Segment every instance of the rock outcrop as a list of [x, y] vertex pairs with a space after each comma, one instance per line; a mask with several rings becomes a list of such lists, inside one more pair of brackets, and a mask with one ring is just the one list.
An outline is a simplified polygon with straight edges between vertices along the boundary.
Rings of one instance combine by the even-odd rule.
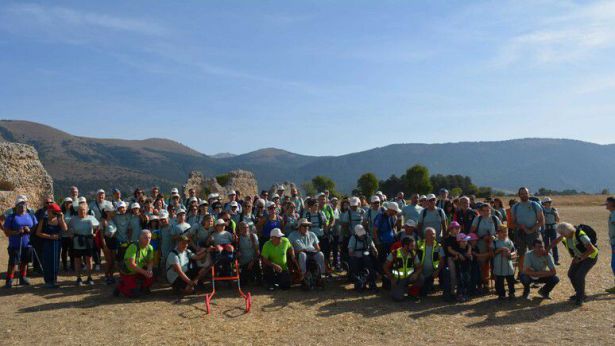
[[191, 172], [187, 181], [184, 187], [184, 195], [188, 196], [188, 190], [192, 188], [195, 189], [197, 196], [205, 197], [208, 193], [218, 193], [222, 196], [226, 196], [230, 190], [240, 191], [242, 196], [253, 196], [258, 194], [258, 185], [254, 175], [252, 172], [241, 170], [234, 170], [222, 176], [223, 177], [222, 186], [216, 178], [208, 178], [198, 171]]
[[42, 205], [43, 200], [46, 196], [53, 195], [53, 181], [51, 177], [47, 172], [39, 159], [38, 152], [31, 146], [23, 144], [11, 143], [0, 143], [0, 207], [2, 211], [13, 206], [17, 195], [26, 195], [29, 200], [29, 207], [36, 209]]

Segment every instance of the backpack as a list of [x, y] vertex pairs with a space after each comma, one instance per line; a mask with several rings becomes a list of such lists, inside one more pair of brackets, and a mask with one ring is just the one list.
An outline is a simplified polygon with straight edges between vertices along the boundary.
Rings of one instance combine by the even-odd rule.
[[[529, 201], [536, 216], [537, 218], [538, 216], [538, 210], [537, 203], [532, 201]], [[517, 213], [517, 209], [520, 203], [517, 203], [513, 205], [512, 210], [516, 220], [518, 214]]]
[[[317, 227], [321, 229], [323, 228], [323, 212], [318, 211], [317, 213], [318, 217], [319, 223]], [[305, 214], [305, 218], [309, 221], [311, 222], [312, 213], [308, 211]]]
[[[583, 231], [588, 237], [593, 246], [597, 248], [597, 234], [595, 230], [591, 227], [587, 225], [583, 224], [581, 224], [574, 228], [576, 229], [575, 236], [578, 241], [579, 239], [581, 231]], [[579, 244], [585, 248], [585, 246], [583, 246], [582, 242], [579, 241], [576, 243]]]
[[[443, 209], [439, 208], [437, 208], [438, 214], [440, 218], [440, 222], [442, 222], [447, 219]], [[424, 208], [421, 213], [421, 219], [423, 219], [423, 223], [428, 210], [427, 208]]]

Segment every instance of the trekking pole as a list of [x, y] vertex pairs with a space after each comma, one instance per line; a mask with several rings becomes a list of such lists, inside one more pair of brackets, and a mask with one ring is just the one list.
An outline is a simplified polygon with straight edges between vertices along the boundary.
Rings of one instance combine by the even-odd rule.
[[40, 267], [44, 274], [44, 267], [43, 267], [36, 250], [34, 247], [32, 247], [32, 251]]

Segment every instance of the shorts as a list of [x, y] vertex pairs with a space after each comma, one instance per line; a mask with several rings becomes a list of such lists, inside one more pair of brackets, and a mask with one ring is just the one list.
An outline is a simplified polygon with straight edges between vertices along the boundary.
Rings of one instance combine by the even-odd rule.
[[73, 248], [71, 252], [71, 257], [75, 258], [86, 257], [93, 257], [94, 253], [94, 250], [92, 249], [75, 249]]
[[115, 251], [119, 248], [119, 241], [114, 237], [108, 238], [110, 237], [105, 237], [105, 243], [108, 249]]
[[533, 248], [533, 242], [537, 239], [542, 239], [540, 232], [538, 231], [528, 234], [518, 229], [516, 235], [517, 244], [515, 244], [517, 250], [521, 256], [526, 254], [527, 250]]
[[32, 248], [29, 246], [21, 248], [21, 257], [19, 248], [7, 248], [9, 265], [10, 266], [16, 265], [18, 263], [22, 264], [26, 264], [30, 262], [32, 254]]

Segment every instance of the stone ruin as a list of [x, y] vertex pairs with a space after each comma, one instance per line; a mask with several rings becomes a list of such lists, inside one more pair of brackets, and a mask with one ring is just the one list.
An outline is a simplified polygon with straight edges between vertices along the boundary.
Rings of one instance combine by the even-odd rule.
[[51, 177], [47, 172], [39, 159], [38, 153], [32, 146], [21, 144], [4, 142], [0, 144], [0, 209], [3, 211], [14, 206], [15, 199], [19, 195], [26, 195], [29, 200], [29, 207], [35, 209], [41, 207], [46, 196], [53, 195], [53, 181]]
[[[285, 196], [291, 196], [290, 191], [292, 187], [296, 188], [300, 190], [298, 186], [295, 183], [286, 181], [282, 183], [277, 183], [272, 185], [269, 190], [269, 194], [270, 196], [277, 192], [279, 187], [282, 186], [285, 188], [284, 195]], [[282, 197], [284, 197], [283, 196], [279, 196]]]
[[234, 170], [224, 175], [226, 180], [222, 186], [215, 177], [208, 178], [198, 171], [191, 172], [185, 185], [184, 186], [184, 196], [188, 196], [188, 190], [194, 188], [197, 196], [203, 198], [210, 193], [219, 193], [224, 199], [230, 190], [236, 191], [240, 191], [242, 197], [249, 196], [253, 196], [259, 194], [257, 182], [253, 173], [245, 170]]

